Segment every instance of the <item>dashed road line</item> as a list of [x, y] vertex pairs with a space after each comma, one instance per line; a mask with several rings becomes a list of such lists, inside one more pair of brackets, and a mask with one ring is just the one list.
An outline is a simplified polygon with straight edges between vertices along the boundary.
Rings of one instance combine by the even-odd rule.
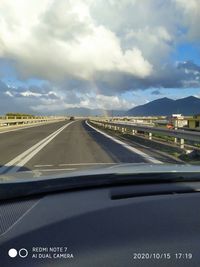
[[118, 163], [74, 163], [70, 164], [72, 163], [68, 163], [66, 164], [59, 164], [59, 166], [83, 166], [98, 165], [113, 165]]
[[58, 168], [56, 169], [34, 169], [33, 172], [35, 171], [48, 172], [48, 171], [50, 172], [53, 171], [51, 172], [56, 171], [72, 171], [78, 169], [76, 168]]
[[50, 164], [46, 164], [42, 165], [35, 165], [33, 166], [37, 168], [44, 167], [52, 167], [54, 165]]

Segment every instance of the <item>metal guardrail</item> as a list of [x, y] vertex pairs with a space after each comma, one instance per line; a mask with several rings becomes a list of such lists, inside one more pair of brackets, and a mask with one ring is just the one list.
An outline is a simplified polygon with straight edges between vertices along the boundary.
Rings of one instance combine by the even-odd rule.
[[0, 127], [5, 126], [17, 125], [24, 124], [28, 124], [44, 122], [57, 121], [66, 119], [66, 117], [60, 116], [33, 116], [35, 117], [27, 116], [0, 116]]
[[152, 134], [159, 134], [165, 136], [169, 136], [174, 137], [174, 142], [177, 143], [177, 139], [180, 139], [180, 147], [184, 149], [184, 141], [186, 140], [200, 143], [200, 132], [193, 132], [179, 129], [175, 130], [164, 129], [159, 127], [144, 126], [125, 123], [108, 122], [97, 120], [91, 120], [92, 123], [102, 126], [106, 128], [107, 127], [114, 130], [121, 130], [122, 132], [126, 132], [127, 128], [132, 131], [133, 135], [137, 133], [137, 131], [139, 131], [144, 132], [149, 134], [149, 139], [152, 139]]

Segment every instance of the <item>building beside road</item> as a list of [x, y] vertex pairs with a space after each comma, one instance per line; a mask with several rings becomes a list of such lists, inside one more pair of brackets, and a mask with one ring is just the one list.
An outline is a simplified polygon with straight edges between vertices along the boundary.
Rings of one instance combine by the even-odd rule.
[[169, 119], [169, 123], [171, 123], [172, 124], [174, 128], [180, 128], [185, 127], [189, 124], [188, 123], [187, 117], [186, 119], [182, 114], [173, 114], [167, 119]]
[[188, 119], [188, 128], [193, 129], [200, 130], [200, 114], [196, 114], [198, 115], [195, 115], [192, 117]]
[[192, 116], [185, 116], [181, 114], [172, 114], [169, 116], [138, 116], [120, 117], [116, 117], [105, 120], [106, 121], [127, 122], [125, 123], [136, 125], [150, 126], [159, 127], [163, 127], [169, 129], [176, 129], [180, 128], [187, 129], [196, 130], [200, 131], [200, 114], [199, 114]]

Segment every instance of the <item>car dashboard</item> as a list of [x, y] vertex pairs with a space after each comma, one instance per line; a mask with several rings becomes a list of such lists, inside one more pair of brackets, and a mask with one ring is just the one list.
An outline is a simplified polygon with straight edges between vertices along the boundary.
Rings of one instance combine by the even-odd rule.
[[145, 266], [199, 266], [200, 258], [199, 250], [200, 244], [200, 194], [193, 188], [199, 188], [200, 184], [196, 183], [177, 184], [141, 185], [108, 186], [81, 190], [73, 190], [47, 194], [42, 194], [32, 197], [1, 201], [0, 210], [0, 239], [1, 267], [56, 266], [98, 267]]

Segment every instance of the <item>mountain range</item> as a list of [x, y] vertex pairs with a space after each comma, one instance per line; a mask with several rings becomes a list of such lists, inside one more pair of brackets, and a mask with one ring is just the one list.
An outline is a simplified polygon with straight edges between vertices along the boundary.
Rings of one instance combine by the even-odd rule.
[[106, 116], [104, 115], [111, 116], [157, 116], [161, 115], [165, 116], [177, 113], [179, 113], [183, 115], [191, 115], [200, 114], [200, 98], [194, 97], [195, 96], [190, 96], [188, 97], [175, 100], [166, 97], [155, 100], [150, 102], [146, 104], [137, 106], [131, 109], [126, 108], [128, 109], [126, 111], [122, 110], [104, 110], [100, 109], [78, 108], [69, 108], [65, 110], [65, 114], [69, 115], [70, 116]]
[[174, 100], [170, 99], [166, 97], [152, 101], [148, 103], [143, 105], [137, 106], [129, 110], [128, 110], [126, 114], [130, 116], [150, 116], [165, 115], [169, 115], [177, 113], [179, 113], [183, 115], [191, 115], [200, 114], [200, 98], [194, 97], [195, 96], [190, 96], [185, 98]]

